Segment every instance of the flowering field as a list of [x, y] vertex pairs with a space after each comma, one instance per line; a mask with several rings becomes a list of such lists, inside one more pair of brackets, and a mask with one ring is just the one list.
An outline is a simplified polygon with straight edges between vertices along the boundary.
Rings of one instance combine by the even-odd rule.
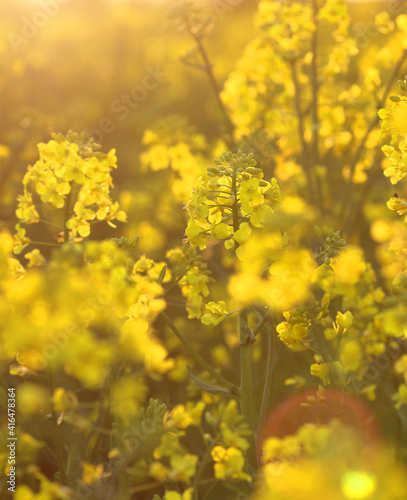
[[2, 118], [0, 125], [0, 430], [1, 498], [20, 500], [400, 500], [407, 498], [407, 17], [404, 1], [348, 2], [344, 0], [215, 0], [209, 1], [18, 0], [0, 7]]

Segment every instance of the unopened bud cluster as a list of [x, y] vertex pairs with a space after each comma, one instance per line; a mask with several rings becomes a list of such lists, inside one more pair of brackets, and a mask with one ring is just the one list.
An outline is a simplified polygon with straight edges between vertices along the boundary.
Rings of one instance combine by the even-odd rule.
[[239, 150], [237, 153], [228, 152], [224, 152], [218, 159], [214, 159], [213, 162], [216, 166], [216, 167], [211, 166], [206, 169], [209, 177], [224, 176], [222, 175], [232, 177], [235, 172], [242, 177], [242, 179], [248, 180], [252, 176], [259, 175], [263, 173], [262, 169], [256, 167], [257, 163], [252, 152], [247, 156]]
[[319, 266], [323, 264], [329, 265], [332, 258], [337, 257], [341, 251], [346, 245], [346, 241], [341, 237], [339, 230], [335, 232], [332, 228], [323, 227], [322, 229], [315, 225], [315, 231], [318, 237], [320, 242], [324, 248], [317, 252], [315, 256]]
[[123, 237], [117, 238], [111, 238], [111, 241], [115, 243], [119, 248], [123, 249], [127, 249], [134, 248], [138, 245], [139, 241], [139, 237], [138, 235], [133, 238], [126, 238], [122, 236]]

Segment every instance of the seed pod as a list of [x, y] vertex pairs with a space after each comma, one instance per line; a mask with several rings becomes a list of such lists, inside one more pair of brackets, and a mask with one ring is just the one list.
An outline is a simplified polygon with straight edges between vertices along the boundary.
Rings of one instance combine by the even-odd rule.
[[216, 175], [220, 174], [219, 173], [219, 172], [218, 168], [214, 167], [210, 166], [212, 167], [208, 167], [207, 169], [208, 173], [211, 172], [215, 174]]

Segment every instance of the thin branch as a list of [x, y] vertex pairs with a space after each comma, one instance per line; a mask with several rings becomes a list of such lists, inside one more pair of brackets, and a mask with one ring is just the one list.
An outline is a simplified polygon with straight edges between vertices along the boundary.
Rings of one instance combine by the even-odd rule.
[[32, 241], [31, 239], [30, 244], [46, 246], [59, 247], [60, 245], [56, 243], [44, 242]]
[[[194, 500], [198, 500], [198, 486], [203, 473], [208, 463], [211, 456], [212, 446], [208, 446], [205, 451], [204, 455], [202, 457], [194, 479], [192, 485], [193, 490]], [[221, 436], [221, 432], [218, 433], [213, 440], [213, 443], [217, 443]]]
[[[71, 191], [67, 194], [66, 201], [64, 219], [64, 242], [68, 242], [69, 238], [69, 230], [67, 226], [68, 218], [69, 220], [71, 209], [72, 193], [72, 189], [71, 187]], [[71, 185], [72, 187], [72, 182]]]
[[301, 147], [301, 162], [307, 179], [309, 194], [309, 201], [312, 202], [315, 198], [315, 191], [314, 184], [312, 179], [308, 155], [308, 148], [305, 139], [303, 113], [301, 109], [301, 89], [297, 73], [296, 62], [294, 59], [289, 61], [291, 68], [292, 79], [294, 86], [294, 103], [297, 117], [298, 131], [298, 135]]
[[174, 286], [176, 286], [187, 273], [188, 271], [188, 267], [186, 267], [181, 273], [181, 274], [177, 276], [174, 280], [168, 287], [165, 291], [163, 296], [165, 297]]
[[161, 312], [160, 315], [169, 327], [181, 342], [186, 348], [195, 361], [199, 364], [219, 382], [223, 386], [227, 388], [236, 395], [240, 395], [240, 390], [235, 385], [230, 382], [217, 372], [214, 369], [193, 347], [177, 328], [172, 321], [165, 312]]
[[270, 319], [271, 315], [271, 311], [268, 311], [262, 318], [253, 330], [251, 334], [255, 337], [269, 319]]
[[56, 224], [41, 218], [39, 218], [38, 221], [51, 226], [59, 230], [60, 231], [64, 230], [63, 229], [62, 227]]
[[203, 61], [205, 69], [206, 74], [207, 74], [216, 97], [217, 102], [222, 113], [225, 121], [227, 130], [231, 137], [233, 142], [234, 127], [230, 119], [223, 102], [220, 97], [220, 89], [212, 71], [212, 67], [205, 49], [203, 45], [201, 37], [196, 34], [192, 28], [189, 21], [188, 17], [185, 17], [185, 22], [189, 31], [195, 42], [197, 46]]
[[[58, 465], [61, 475], [62, 483], [66, 484], [65, 461], [63, 457], [61, 440], [60, 439], [60, 430], [58, 424], [58, 418], [56, 412], [52, 406], [51, 414], [53, 434], [54, 441], [58, 463]], [[54, 393], [54, 382], [52, 370], [50, 367], [48, 371], [49, 384], [49, 388], [51, 396], [52, 397]]]
[[[315, 29], [312, 35], [311, 49], [312, 51], [311, 77], [312, 93], [312, 145], [314, 168], [319, 164], [319, 127], [318, 104], [318, 91], [319, 87], [318, 82], [318, 10], [317, 0], [313, 0], [313, 14], [315, 26]], [[321, 214], [325, 213], [324, 212], [322, 190], [321, 181], [316, 170], [315, 169], [316, 189], [318, 198], [318, 202]]]

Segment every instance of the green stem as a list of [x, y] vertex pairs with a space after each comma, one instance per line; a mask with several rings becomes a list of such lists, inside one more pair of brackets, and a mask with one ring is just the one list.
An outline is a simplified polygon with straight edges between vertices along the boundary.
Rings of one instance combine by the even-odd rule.
[[307, 179], [309, 199], [310, 203], [315, 203], [316, 194], [310, 168], [308, 149], [305, 139], [304, 114], [301, 108], [301, 101], [302, 99], [300, 83], [299, 82], [295, 60], [290, 60], [292, 79], [295, 91], [294, 96], [294, 101], [297, 117], [298, 135], [301, 147], [301, 162]]
[[174, 286], [176, 286], [187, 273], [188, 271], [188, 267], [186, 267], [181, 273], [181, 274], [176, 277], [173, 282], [169, 285], [167, 289], [165, 289], [164, 296], [165, 297]]
[[[207, 490], [205, 495], [202, 500], [205, 500], [210, 497], [209, 496], [214, 488], [218, 485], [219, 481], [220, 480], [216, 480]], [[209, 480], [206, 481], [209, 482]], [[212, 482], [212, 479], [211, 480]]]
[[264, 386], [261, 406], [257, 431], [258, 435], [265, 418], [267, 411], [270, 398], [272, 382], [272, 374], [274, 351], [274, 336], [270, 326], [267, 326], [267, 364], [266, 369], [265, 382]]
[[130, 487], [128, 475], [126, 470], [122, 469], [119, 474], [119, 498], [122, 500], [130, 500]]
[[[248, 334], [246, 329], [247, 325], [247, 312], [244, 310], [239, 310], [239, 327], [240, 349], [240, 370], [241, 380], [240, 384], [241, 394], [240, 404], [243, 417], [252, 432], [250, 439], [250, 447], [247, 453], [248, 464], [249, 468], [257, 468], [257, 461], [255, 439], [255, 427], [253, 407], [252, 390], [251, 359], [251, 340], [248, 341]], [[235, 201], [232, 207], [233, 219], [233, 229], [235, 233], [239, 228], [239, 212], [237, 182], [237, 174], [234, 168], [232, 176], [232, 192], [235, 198]], [[235, 248], [238, 248], [238, 243]]]
[[56, 247], [58, 247], [61, 246], [55, 243], [46, 242], [42, 242], [34, 241], [33, 240], [29, 243], [36, 245], [49, 246]]
[[[62, 448], [58, 423], [58, 419], [57, 415], [55, 411], [52, 406], [51, 415], [53, 434], [54, 445], [55, 445], [58, 464], [59, 469], [61, 474], [62, 483], [66, 485], [66, 479], [67, 481], [65, 470], [65, 462], [63, 457]], [[55, 389], [54, 384], [53, 373], [50, 367], [48, 371], [49, 385], [50, 393], [52, 398]]]
[[92, 460], [98, 449], [98, 447], [103, 435], [111, 436], [111, 431], [104, 428], [104, 424], [105, 424], [108, 417], [108, 410], [106, 407], [104, 400], [104, 394], [106, 390], [106, 379], [104, 385], [99, 394], [98, 409], [98, 416], [97, 420], [96, 425], [91, 425], [90, 428], [93, 431], [98, 433], [96, 438], [91, 449], [88, 455]]
[[[209, 445], [206, 450], [202, 458], [194, 479], [192, 485], [193, 490], [194, 500], [199, 500], [198, 497], [198, 488], [201, 477], [208, 462], [211, 455], [212, 447], [213, 446]], [[217, 442], [221, 435], [220, 431], [215, 437], [213, 440], [213, 444]]]
[[81, 436], [76, 434], [74, 438], [70, 443], [70, 447], [67, 459], [66, 460], [66, 471], [68, 475], [73, 475], [76, 466], [77, 468], [79, 464], [78, 455], [80, 456]]
[[271, 315], [271, 311], [268, 311], [262, 318], [253, 330], [252, 332], [252, 336], [256, 337], [256, 336], [258, 333], [269, 319], [270, 319]]
[[64, 243], [68, 242], [69, 240], [69, 229], [68, 229], [66, 224], [70, 217], [71, 206], [72, 196], [72, 183], [71, 185], [71, 189], [69, 193], [67, 194], [66, 201], [64, 217]]
[[199, 364], [219, 382], [223, 386], [229, 389], [234, 394], [238, 396], [240, 394], [240, 390], [234, 385], [217, 372], [214, 369], [193, 347], [177, 328], [172, 321], [164, 311], [160, 315], [169, 327], [181, 342], [186, 348], [195, 361]]
[[[312, 147], [314, 168], [318, 165], [320, 160], [319, 147], [319, 119], [318, 106], [319, 102], [318, 95], [319, 86], [318, 81], [318, 13], [319, 9], [317, 4], [317, 0], [313, 0], [312, 4], [313, 6], [313, 14], [315, 26], [315, 29], [312, 36], [312, 54], [311, 75], [312, 97]], [[318, 198], [318, 202], [321, 214], [321, 216], [324, 212], [321, 180], [316, 169], [315, 170], [316, 191]]]
[[256, 469], [257, 467], [256, 444], [255, 446], [256, 435], [253, 406], [252, 385], [251, 354], [251, 349], [252, 344], [249, 338], [248, 340], [247, 325], [247, 311], [240, 311], [239, 316], [240, 355], [241, 391], [241, 397], [240, 401], [243, 417], [252, 432], [250, 439], [250, 447], [247, 454], [249, 470], [252, 468]]

